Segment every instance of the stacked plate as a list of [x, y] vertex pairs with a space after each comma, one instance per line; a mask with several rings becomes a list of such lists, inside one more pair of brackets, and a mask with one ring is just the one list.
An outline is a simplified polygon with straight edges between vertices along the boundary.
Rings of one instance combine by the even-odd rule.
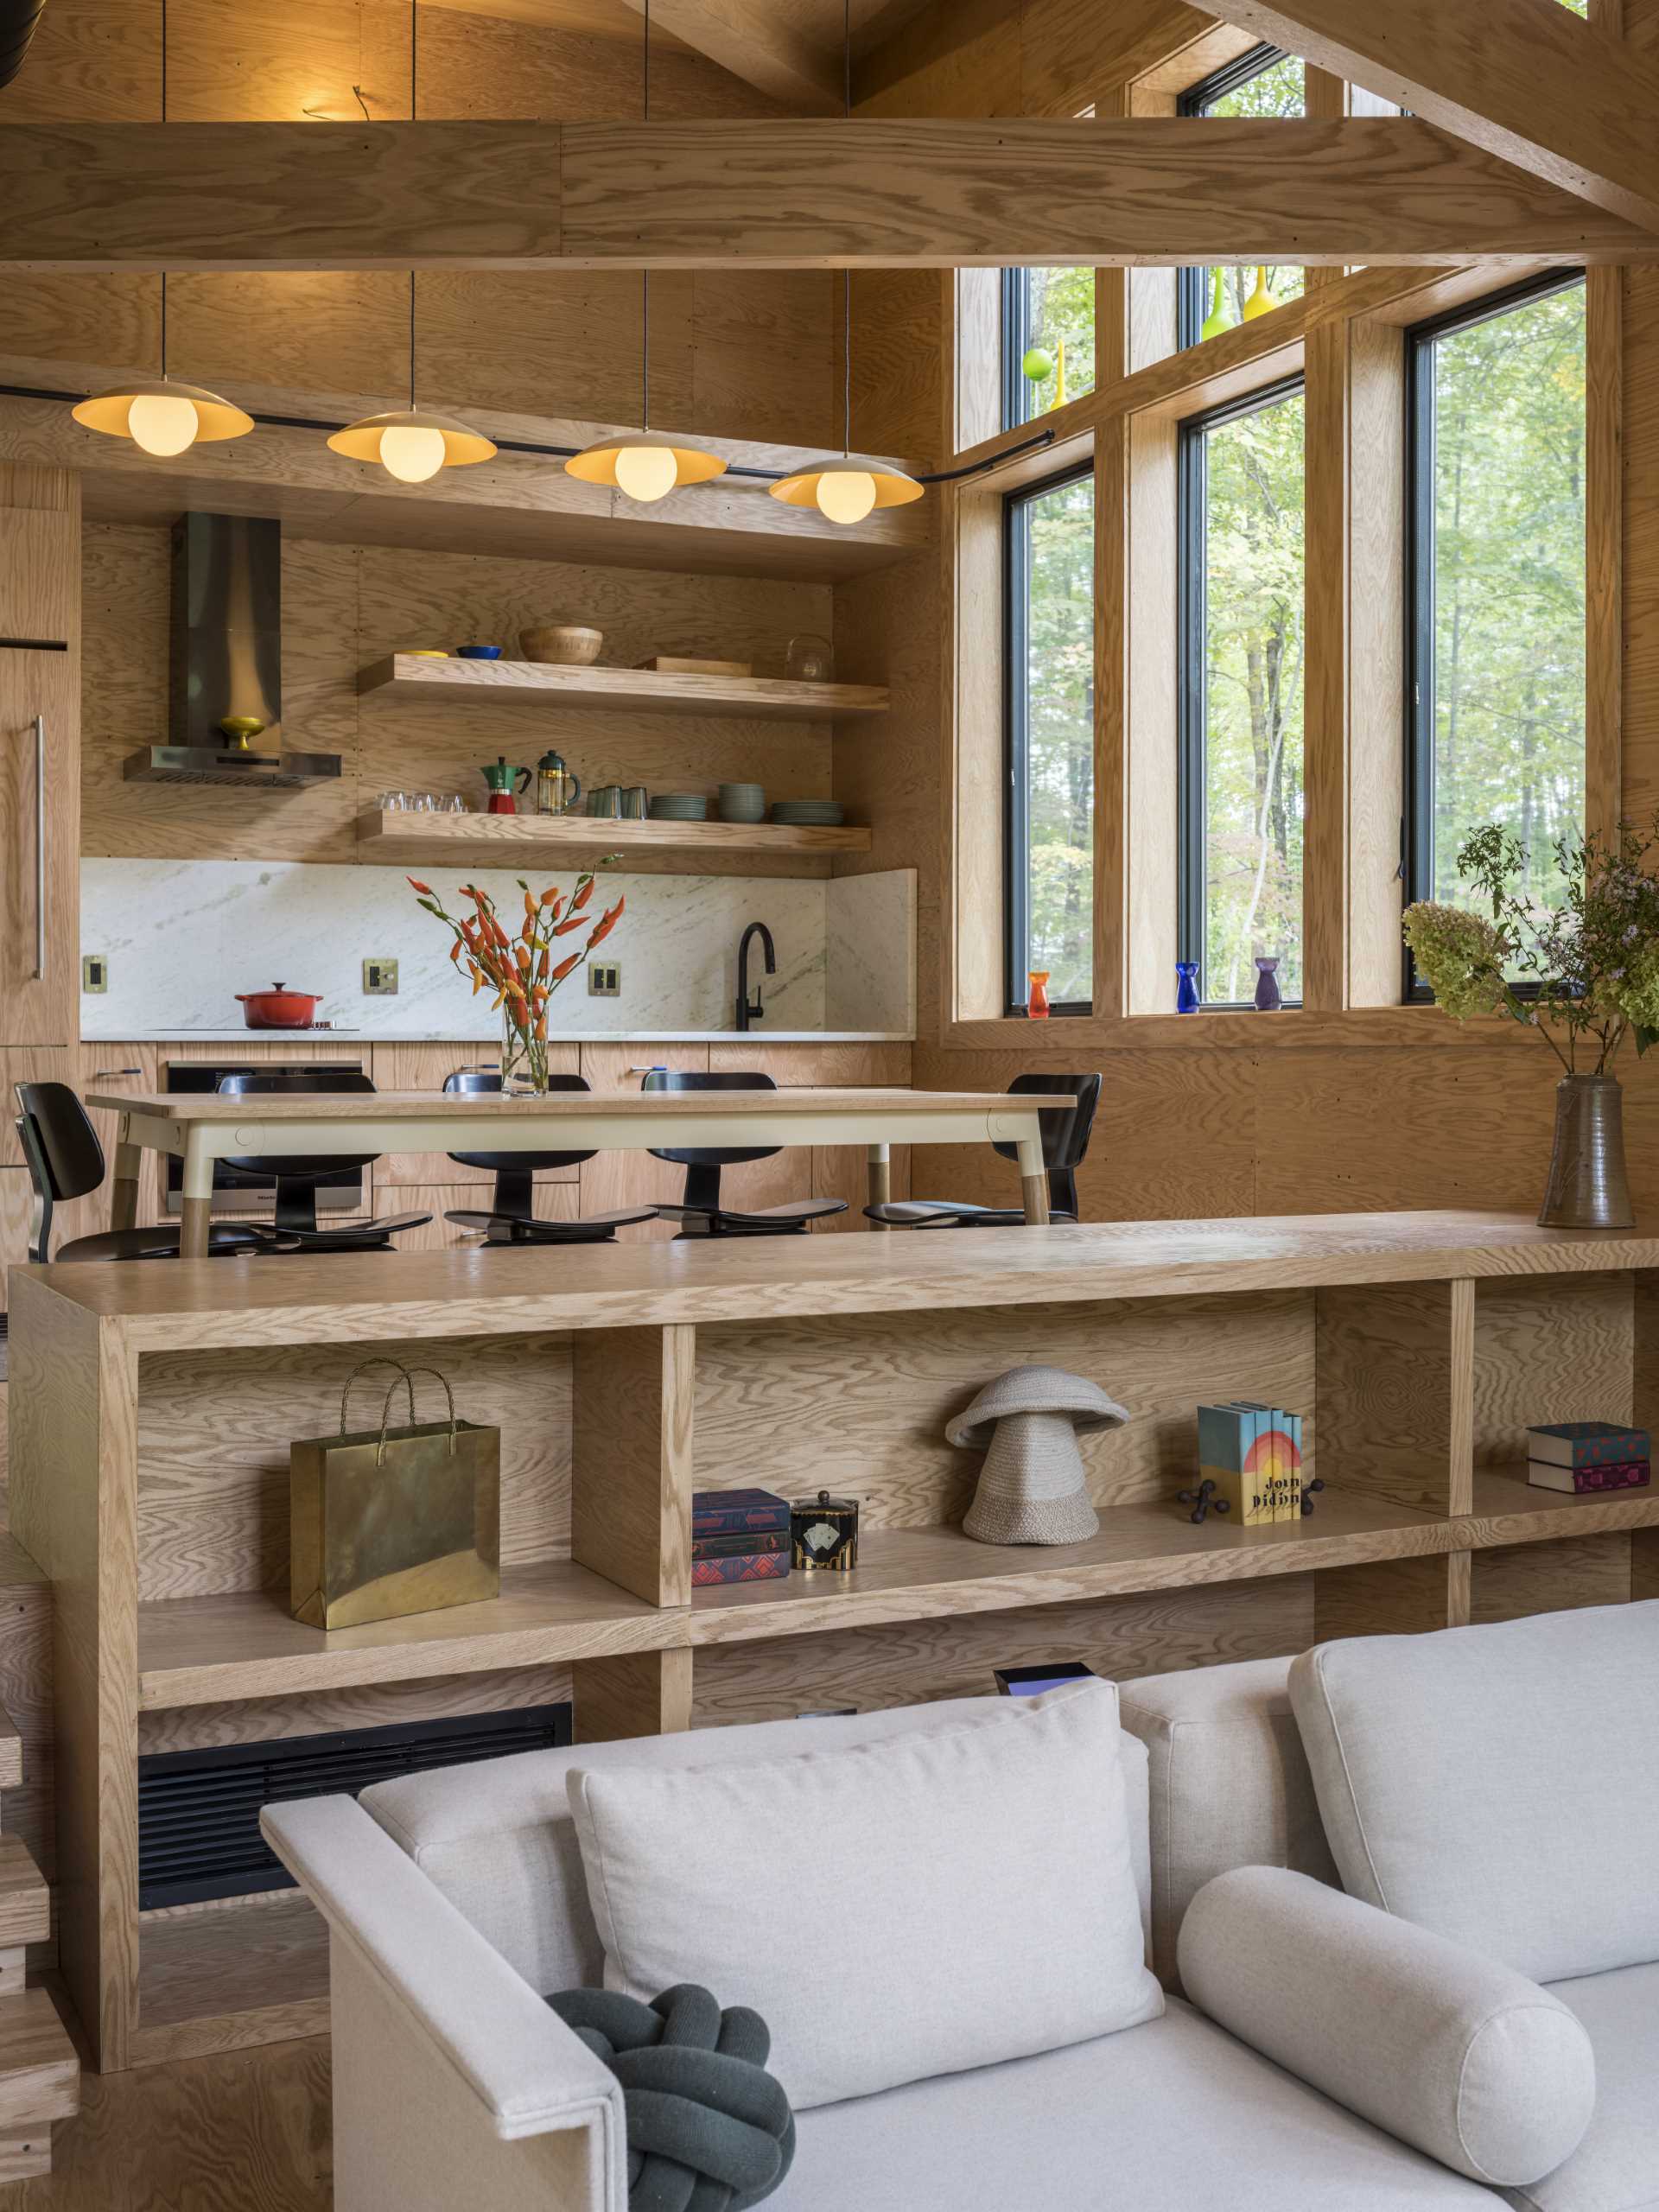
[[721, 821], [734, 823], [760, 823], [765, 820], [766, 807], [766, 794], [763, 785], [746, 783], [722, 783], [719, 788], [719, 810]]
[[844, 818], [844, 810], [842, 804], [831, 799], [805, 799], [776, 801], [772, 809], [772, 819], [777, 824], [798, 826], [841, 826]]
[[651, 819], [672, 822], [702, 822], [707, 820], [709, 802], [706, 795], [688, 793], [664, 793], [651, 798], [649, 811]]

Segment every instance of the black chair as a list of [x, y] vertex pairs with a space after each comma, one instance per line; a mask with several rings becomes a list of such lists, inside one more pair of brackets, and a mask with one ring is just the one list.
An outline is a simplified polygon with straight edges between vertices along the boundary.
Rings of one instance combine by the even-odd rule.
[[[1039, 1112], [1045, 1162], [1049, 1186], [1051, 1221], [1074, 1224], [1079, 1217], [1075, 1173], [1086, 1154], [1103, 1079], [1098, 1072], [1072, 1075], [1019, 1075], [1009, 1086], [1009, 1094], [1070, 1092], [1078, 1102], [1071, 1113], [1055, 1109]], [[926, 1229], [1024, 1225], [1023, 1207], [984, 1207], [969, 1202], [923, 1201], [890, 1201], [864, 1208], [867, 1217], [892, 1228]], [[1019, 1150], [1014, 1143], [996, 1142], [992, 1148], [1001, 1158], [1017, 1161]]]
[[[837, 1199], [804, 1200], [744, 1213], [723, 1208], [719, 1201], [722, 1168], [773, 1157], [783, 1147], [772, 1146], [752, 1148], [651, 1148], [653, 1157], [686, 1167], [686, 1181], [681, 1203], [658, 1205], [657, 1215], [682, 1223], [680, 1239], [713, 1236], [756, 1236], [804, 1233], [812, 1221], [846, 1211], [846, 1202]], [[654, 1068], [646, 1076], [641, 1088], [647, 1091], [705, 1092], [776, 1090], [777, 1084], [767, 1075], [741, 1071], [683, 1072]]]
[[[276, 1182], [272, 1222], [251, 1222], [245, 1226], [266, 1250], [308, 1253], [389, 1249], [392, 1236], [429, 1224], [431, 1214], [404, 1214], [358, 1224], [339, 1224], [319, 1227], [316, 1209], [316, 1186], [326, 1178], [362, 1170], [380, 1155], [368, 1153], [346, 1155], [264, 1155], [225, 1159], [217, 1164], [226, 1181], [233, 1186]], [[225, 1076], [219, 1084], [220, 1095], [372, 1095], [376, 1086], [365, 1074], [320, 1070], [282, 1071], [251, 1071]]]
[[[493, 1173], [495, 1182], [491, 1209], [447, 1211], [448, 1222], [482, 1232], [490, 1244], [573, 1244], [613, 1241], [617, 1228], [655, 1218], [655, 1209], [649, 1207], [569, 1220], [538, 1218], [534, 1214], [534, 1174], [582, 1164], [596, 1157], [592, 1150], [450, 1154], [456, 1164]], [[442, 1086], [446, 1094], [481, 1095], [500, 1094], [501, 1073], [496, 1069], [461, 1069], [450, 1073]], [[588, 1093], [591, 1086], [579, 1075], [550, 1075], [550, 1091]]]
[[[69, 1241], [52, 1254], [51, 1237], [55, 1206], [90, 1195], [102, 1185], [105, 1173], [105, 1155], [99, 1137], [77, 1095], [67, 1086], [54, 1081], [15, 1084], [19, 1113], [14, 1124], [32, 1185], [35, 1202], [29, 1253], [35, 1263], [149, 1259], [177, 1257], [181, 1228], [175, 1223], [97, 1233]], [[250, 1253], [258, 1249], [257, 1240], [244, 1230], [215, 1226], [210, 1232], [209, 1257]]]

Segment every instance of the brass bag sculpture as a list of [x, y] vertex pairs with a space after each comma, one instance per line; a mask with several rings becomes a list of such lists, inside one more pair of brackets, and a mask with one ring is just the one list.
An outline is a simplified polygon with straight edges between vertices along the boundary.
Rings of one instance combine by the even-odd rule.
[[[296, 1619], [332, 1630], [494, 1598], [499, 1592], [499, 1429], [458, 1420], [449, 1384], [439, 1370], [375, 1358], [354, 1370], [342, 1393], [339, 1435], [295, 1442], [290, 1446], [290, 1606]], [[407, 1394], [409, 1425], [390, 1427], [397, 1380], [388, 1389], [378, 1429], [347, 1432], [349, 1395], [359, 1375], [378, 1365], [395, 1368]], [[436, 1376], [448, 1402], [447, 1420], [416, 1423], [413, 1376], [423, 1373]]]

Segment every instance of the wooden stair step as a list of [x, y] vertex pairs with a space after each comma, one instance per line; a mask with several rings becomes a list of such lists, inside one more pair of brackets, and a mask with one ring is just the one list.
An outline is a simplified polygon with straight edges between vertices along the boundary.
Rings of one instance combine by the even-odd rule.
[[10, 1834], [0, 1835], [0, 1953], [48, 1939], [50, 1933], [50, 1902], [48, 1888], [22, 1839]]
[[0, 1999], [0, 2150], [26, 2135], [32, 2148], [38, 2137], [49, 2152], [49, 2123], [73, 2116], [79, 2107], [80, 2067], [74, 2046], [46, 1988], [32, 1987]]

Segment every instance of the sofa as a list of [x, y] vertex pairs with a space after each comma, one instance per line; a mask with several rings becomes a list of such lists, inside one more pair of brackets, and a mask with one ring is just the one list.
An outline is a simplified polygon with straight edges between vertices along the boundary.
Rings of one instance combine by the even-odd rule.
[[1659, 1673], [1659, 1605], [1635, 1605], [1419, 1637], [1357, 1639], [1301, 1656], [1108, 1685], [584, 1746], [404, 1777], [363, 1793], [267, 1808], [265, 1834], [329, 1923], [334, 2052], [335, 2202], [345, 2212], [397, 2202], [409, 2212], [624, 2212], [629, 2176], [619, 2083], [543, 2000], [555, 1989], [700, 1980], [773, 2018], [773, 2064], [796, 2102], [798, 2144], [778, 2212], [1093, 2212], [1109, 2204], [1144, 2212], [1388, 2212], [1510, 2203], [1529, 2212], [1629, 2212], [1659, 2203], [1659, 1749], [1651, 1693]]

